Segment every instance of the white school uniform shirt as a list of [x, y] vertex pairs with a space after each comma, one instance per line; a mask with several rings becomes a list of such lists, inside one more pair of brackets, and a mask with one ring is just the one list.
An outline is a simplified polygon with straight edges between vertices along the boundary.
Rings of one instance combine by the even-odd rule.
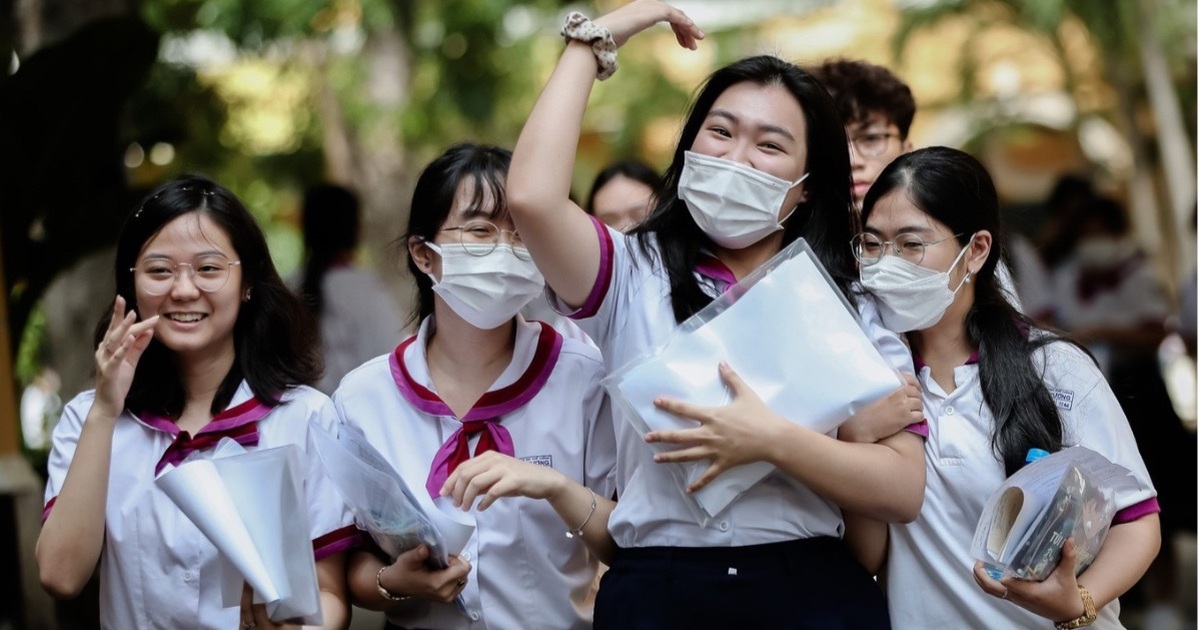
[[[822, 536], [841, 537], [844, 529], [840, 509], [790, 476], [775, 470], [701, 528], [668, 466], [655, 462], [641, 432], [623, 415], [628, 412], [615, 405], [613, 414], [618, 446], [617, 477], [618, 503], [609, 520], [609, 531], [622, 548], [653, 546], [692, 547], [728, 547], [772, 543]], [[572, 312], [546, 288], [555, 307], [577, 320], [600, 348], [610, 372], [664, 343], [677, 326], [671, 305], [668, 275], [658, 260], [646, 257], [634, 237], [629, 237], [592, 218], [600, 244], [601, 262], [598, 277], [584, 305]], [[896, 334], [884, 328], [872, 298], [864, 295], [858, 298], [859, 315], [867, 332], [892, 367], [911, 373], [913, 369], [908, 349]], [[716, 258], [705, 258], [695, 271], [703, 290], [715, 297], [736, 278]], [[788, 331], [764, 331], [764, 343], [770, 343], [770, 337]]]
[[[477, 528], [460, 556], [473, 565], [463, 595], [469, 612], [464, 616], [452, 605], [416, 600], [388, 614], [391, 621], [404, 627], [430, 629], [591, 628], [592, 609], [585, 600], [599, 564], [578, 538], [566, 538], [567, 527], [547, 501], [505, 496], [475, 516]], [[558, 470], [603, 497], [612, 497], [615, 445], [607, 399], [599, 382], [604, 369], [598, 351], [579, 341], [564, 338], [546, 324], [518, 319], [513, 360], [475, 407], [497, 417], [511, 436], [516, 458]], [[359, 429], [396, 469], [413, 492], [424, 492], [435, 453], [462, 424], [437, 395], [427, 366], [426, 345], [435, 323], [427, 316], [416, 335], [401, 343], [394, 352], [375, 358], [347, 375], [333, 397], [342, 422]], [[474, 454], [479, 433], [468, 444]]]
[[[221, 569], [216, 548], [154, 483], [156, 473], [182, 461], [191, 451], [215, 448], [215, 432], [226, 433], [251, 450], [294, 444], [307, 454], [310, 421], [332, 432], [338, 421], [329, 397], [304, 385], [284, 391], [279, 405], [268, 410], [255, 399], [247, 383], [242, 383], [228, 408], [191, 438], [207, 446], [192, 449], [186, 436], [169, 420], [124, 412], [115, 420], [105, 519], [105, 536], [100, 562], [100, 621], [103, 628], [207, 628], [223, 630], [239, 627], [240, 606], [222, 607]], [[322, 472], [316, 456], [305, 456], [308, 465], [304, 487], [314, 548], [296, 551], [315, 554], [317, 559], [348, 549], [358, 539], [351, 515], [331, 481]], [[94, 401], [94, 389], [79, 394], [68, 404], [53, 434], [43, 521], [51, 513], [71, 463], [86, 416]]]
[[[929, 430], [925, 450], [927, 473], [924, 503], [915, 523], [891, 526], [887, 575], [888, 602], [893, 626], [899, 630], [935, 628], [1049, 628], [1052, 623], [1008, 601], [991, 596], [979, 588], [971, 574], [976, 561], [970, 554], [971, 541], [986, 501], [1006, 478], [1003, 464], [994, 453], [990, 442], [994, 417], [984, 403], [977, 363], [970, 362], [954, 370], [956, 389], [948, 394], [932, 379], [930, 368], [922, 365], [918, 376], [923, 390]], [[1114, 522], [1126, 522], [1157, 510], [1156, 494], [1123, 411], [1097, 367], [1085, 353], [1067, 342], [1054, 342], [1035, 353], [1035, 364], [1059, 409], [1064, 429], [1064, 446], [1085, 446], [1133, 472], [1139, 488], [1115, 497], [1119, 511]], [[1118, 601], [1102, 608], [1093, 627], [1100, 629], [1120, 628]]]

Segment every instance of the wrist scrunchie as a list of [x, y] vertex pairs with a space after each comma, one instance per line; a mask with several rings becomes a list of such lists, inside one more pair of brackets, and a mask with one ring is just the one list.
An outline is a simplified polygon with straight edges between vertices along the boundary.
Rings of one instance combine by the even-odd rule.
[[613, 75], [618, 68], [617, 57], [617, 46], [610, 31], [602, 26], [596, 24], [579, 12], [571, 12], [567, 16], [560, 33], [568, 44], [572, 40], [590, 43], [597, 62], [597, 79], [602, 81]]

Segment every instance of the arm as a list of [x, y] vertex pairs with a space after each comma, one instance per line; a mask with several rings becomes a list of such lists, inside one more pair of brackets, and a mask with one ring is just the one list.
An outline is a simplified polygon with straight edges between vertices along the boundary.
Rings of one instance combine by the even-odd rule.
[[666, 411], [699, 422], [700, 426], [692, 429], [650, 432], [646, 441], [688, 445], [680, 450], [655, 454], [655, 461], [662, 462], [711, 460], [712, 464], [687, 490], [694, 492], [728, 468], [754, 461], [767, 461], [843, 509], [885, 522], [909, 522], [915, 519], [923, 501], [925, 474], [922, 438], [905, 430], [875, 443], [865, 444], [843, 442], [794, 423], [770, 410], [727, 364], [721, 363], [720, 374], [733, 393], [733, 403], [722, 407], [704, 408], [669, 399], [657, 399], [654, 404]]
[[387, 565], [373, 554], [362, 551], [352, 552], [347, 573], [349, 590], [352, 603], [367, 610], [384, 611], [403, 610], [413, 602], [398, 602], [385, 598], [378, 587], [382, 586], [397, 597], [413, 597], [435, 602], [451, 603], [465, 586], [472, 566], [457, 556], [450, 556], [450, 565], [447, 569], [431, 570], [426, 563], [430, 553], [428, 547], [422, 545], [399, 555], [394, 563]]
[[889, 539], [888, 524], [850, 512], [844, 511], [845, 532], [843, 540], [857, 561], [861, 564], [873, 575], [878, 575], [882, 572], [886, 562]]
[[[547, 283], [566, 304], [577, 308], [586, 300], [599, 270], [600, 253], [591, 219], [568, 197], [582, 119], [596, 74], [597, 65], [590, 44], [572, 40], [567, 46], [524, 126], [516, 144], [506, 183], [507, 202], [515, 224]], [[681, 11], [656, 1], [638, 0], [596, 20], [597, 24], [609, 29], [619, 47], [633, 35], [660, 21], [670, 22], [681, 44], [692, 49], [703, 35]]]
[[1077, 579], [1074, 574], [1075, 558], [1073, 538], [1066, 541], [1060, 563], [1047, 579], [1041, 582], [1032, 582], [1009, 576], [998, 582], [988, 576], [981, 562], [975, 565], [974, 576], [981, 589], [996, 597], [1003, 597], [1028, 610], [1055, 622], [1070, 620], [1083, 616], [1084, 607], [1078, 591], [1079, 586], [1086, 587], [1092, 597], [1097, 611], [1114, 601], [1141, 578], [1158, 552], [1161, 544], [1158, 514], [1151, 514], [1130, 522], [1114, 525], [1110, 529], [1102, 547], [1092, 564]]
[[583, 523], [582, 538], [589, 551], [602, 562], [610, 562], [616, 547], [607, 529], [609, 517], [616, 503], [608, 498], [598, 495], [560, 472], [548, 467], [527, 463], [493, 451], [489, 451], [460, 464], [446, 482], [441, 491], [442, 496], [452, 496], [455, 505], [469, 510], [476, 499], [482, 497], [476, 509], [483, 511], [499, 498], [517, 496], [546, 500], [562, 519], [566, 529], [572, 531]]
[[135, 324], [136, 313], [124, 313], [124, 299], [118, 296], [115, 303], [112, 319], [103, 341], [96, 350], [96, 382], [95, 399], [86, 417], [62, 487], [44, 524], [35, 549], [42, 586], [55, 598], [72, 598], [79, 594], [90, 578], [99, 560], [104, 541], [106, 501], [111, 460], [111, 447], [116, 421], [122, 411], [138, 360], [152, 338], [157, 317]]
[[253, 604], [253, 591], [248, 583], [244, 583], [241, 602], [241, 628], [250, 627], [268, 629], [303, 628], [311, 628], [327, 630], [344, 630], [349, 627], [350, 619], [346, 596], [346, 565], [344, 553], [336, 553], [316, 562], [320, 606], [323, 619], [320, 626], [300, 626], [295, 624], [277, 623], [270, 620], [265, 604]]

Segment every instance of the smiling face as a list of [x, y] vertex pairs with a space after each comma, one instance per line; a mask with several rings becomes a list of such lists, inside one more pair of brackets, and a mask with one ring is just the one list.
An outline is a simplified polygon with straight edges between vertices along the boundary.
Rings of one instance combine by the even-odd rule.
[[[762, 85], [748, 82], [731, 85], [714, 101], [690, 149], [694, 152], [739, 163], [793, 183], [807, 172], [807, 132], [804, 114], [798, 101], [788, 90], [777, 84]], [[790, 190], [778, 212], [781, 220], [791, 213], [795, 206], [806, 199], [805, 184], [801, 183]]]
[[155, 329], [155, 338], [174, 353], [185, 356], [214, 356], [234, 354], [234, 327], [244, 295], [241, 266], [236, 264], [229, 267], [227, 281], [217, 290], [210, 292], [203, 291], [197, 286], [186, 265], [176, 265], [184, 262], [199, 269], [205, 259], [222, 258], [230, 262], [237, 261], [239, 257], [226, 232], [203, 212], [190, 212], [172, 220], [147, 242], [137, 257], [137, 269], [159, 267], [177, 270], [176, 278], [167, 291], [160, 295], [152, 295], [146, 273], [135, 272], [134, 283], [138, 312], [142, 320], [157, 315], [161, 317]]

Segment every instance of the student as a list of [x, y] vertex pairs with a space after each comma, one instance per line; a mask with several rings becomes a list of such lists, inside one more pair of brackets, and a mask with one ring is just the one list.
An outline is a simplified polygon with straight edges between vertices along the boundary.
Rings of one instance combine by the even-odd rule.
[[592, 185], [585, 208], [587, 212], [618, 231], [628, 232], [646, 218], [653, 205], [653, 193], [658, 184], [658, 175], [651, 167], [637, 160], [621, 160], [610, 165], [598, 173]]
[[[460, 508], [473, 510], [477, 529], [464, 550], [445, 570], [430, 570], [424, 563], [430, 550], [423, 546], [403, 554], [390, 565], [367, 551], [356, 552], [350, 563], [350, 590], [357, 605], [386, 612], [391, 624], [426, 629], [485, 627], [588, 628], [591, 624], [591, 607], [583, 602], [597, 569], [597, 558], [608, 555], [611, 544], [603, 528], [613, 489], [614, 436], [600, 379], [603, 364], [596, 348], [562, 336], [542, 322], [526, 322], [517, 311], [542, 290], [543, 282], [508, 217], [503, 184], [512, 153], [495, 147], [467, 144], [453, 146], [424, 169], [414, 191], [407, 235], [408, 265], [418, 284], [420, 329], [398, 347], [349, 373], [333, 397], [343, 422], [364, 432], [416, 492], [453, 496]], [[460, 594], [468, 605], [465, 616], [449, 603]]]
[[360, 236], [360, 205], [356, 195], [344, 187], [332, 184], [318, 184], [305, 190], [302, 208], [302, 220], [305, 249], [305, 263], [298, 288], [318, 318], [325, 368], [325, 372], [316, 387], [330, 395], [344, 375], [376, 354], [378, 349], [395, 342], [404, 330], [400, 312], [377, 273], [356, 264], [355, 258]]
[[[100, 625], [109, 628], [196, 628], [272, 627], [262, 606], [223, 609], [217, 550], [153, 481], [163, 467], [181, 462], [189, 453], [211, 449], [226, 435], [251, 450], [293, 444], [306, 451], [310, 421], [332, 430], [337, 418], [328, 397], [309, 387], [321, 372], [312, 319], [274, 269], [263, 232], [243, 205], [230, 191], [201, 176], [184, 176], [158, 187], [127, 219], [119, 238], [115, 262], [116, 303], [96, 327], [96, 388], [79, 394], [67, 405], [53, 434], [44, 522], [36, 550], [42, 584], [56, 598], [77, 596], [100, 563]], [[296, 552], [315, 553], [325, 627], [342, 628], [349, 622], [344, 593], [344, 551], [355, 537], [350, 516], [329, 480], [312, 471], [304, 486], [314, 547]]]
[[842, 119], [851, 148], [852, 196], [855, 208], [860, 209], [867, 191], [884, 168], [897, 157], [913, 149], [908, 135], [916, 110], [916, 104], [910, 88], [887, 68], [859, 60], [839, 58], [827, 60], [813, 69], [813, 73], [830, 94]]
[[[659, 2], [636, 1], [594, 21], [572, 13], [563, 31], [570, 41], [521, 133], [508, 179], [509, 207], [518, 230], [562, 307], [582, 319], [611, 367], [623, 365], [664, 342], [679, 324], [798, 237], [805, 237], [848, 298], [855, 269], [846, 244], [852, 236], [845, 134], [826, 93], [812, 77], [794, 65], [769, 56], [747, 58], [714, 72], [697, 97], [649, 217], [628, 237], [608, 228], [571, 202], [568, 193], [581, 120], [595, 76], [606, 77], [615, 66], [615, 47], [655, 23], [668, 22], [681, 45], [693, 49], [703, 34], [681, 11]], [[596, 604], [597, 628], [736, 627], [885, 627], [887, 622], [880, 590], [842, 546], [840, 507], [849, 507], [888, 521], [910, 520], [918, 511], [922, 486], [921, 437], [904, 431], [877, 444], [848, 444], [804, 428], [768, 411], [728, 368], [721, 371], [736, 395], [731, 406], [700, 410], [680, 401], [663, 401], [663, 409], [700, 422], [698, 429], [642, 435], [623, 417], [614, 420], [618, 438], [617, 503], [607, 526], [617, 546], [611, 570], [604, 575]], [[692, 485], [697, 488], [727, 467], [756, 460], [769, 461], [781, 469], [747, 491], [706, 527], [696, 524], [669, 468], [657, 463], [645, 439], [691, 445], [660, 456], [658, 462], [710, 459], [713, 466]], [[858, 307], [897, 366], [909, 361], [897, 337], [882, 331], [867, 300]], [[919, 394], [912, 393], [895, 417], [920, 420]], [[763, 344], [788, 331], [764, 331]]]
[[[908, 337], [919, 373], [928, 419], [926, 493], [919, 518], [906, 525], [891, 524], [885, 574], [892, 621], [896, 628], [1003, 628], [1076, 627], [1120, 628], [1118, 597], [1138, 581], [1158, 551], [1160, 543], [1156, 495], [1123, 411], [1093, 360], [1080, 347], [1041, 329], [1014, 309], [1000, 291], [994, 273], [1002, 246], [996, 190], [981, 164], [963, 151], [933, 146], [903, 155], [886, 168], [863, 202], [864, 232], [853, 241], [865, 287], [879, 298], [885, 324]], [[1116, 497], [1118, 511], [1102, 549], [1088, 569], [1075, 578], [1073, 542], [1066, 543], [1060, 564], [1045, 582], [990, 578], [969, 551], [983, 505], [1005, 479], [1021, 467], [1031, 447], [1052, 451], [1082, 445], [1133, 471], [1140, 488]]]

